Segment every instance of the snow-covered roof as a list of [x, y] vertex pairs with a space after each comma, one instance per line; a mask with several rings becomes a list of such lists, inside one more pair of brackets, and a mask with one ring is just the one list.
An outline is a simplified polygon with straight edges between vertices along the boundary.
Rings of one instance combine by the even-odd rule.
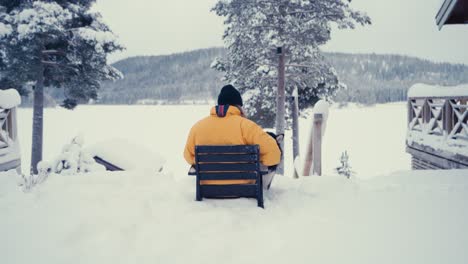
[[0, 108], [6, 109], [10, 109], [15, 107], [21, 104], [21, 98], [17, 90], [13, 89], [9, 89], [5, 90], [0, 90]]
[[414, 85], [409, 89], [408, 93], [408, 97], [468, 97], [468, 84], [466, 84], [455, 86], [438, 86], [419, 83]]

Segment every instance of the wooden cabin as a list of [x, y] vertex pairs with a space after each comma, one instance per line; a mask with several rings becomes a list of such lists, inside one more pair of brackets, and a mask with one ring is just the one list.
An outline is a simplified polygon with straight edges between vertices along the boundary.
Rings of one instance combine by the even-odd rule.
[[440, 30], [444, 25], [453, 24], [468, 24], [468, 0], [445, 0], [442, 5], [442, 6], [436, 16], [436, 22]]
[[17, 127], [17, 106], [20, 102], [20, 97], [16, 90], [9, 89], [11, 90], [0, 90], [0, 172], [15, 169], [20, 173], [21, 165], [21, 159]]
[[468, 169], [468, 85], [464, 85], [453, 87], [440, 87], [421, 84], [416, 84], [408, 91], [408, 120], [407, 147], [407, 152], [412, 155], [412, 165], [413, 169]]

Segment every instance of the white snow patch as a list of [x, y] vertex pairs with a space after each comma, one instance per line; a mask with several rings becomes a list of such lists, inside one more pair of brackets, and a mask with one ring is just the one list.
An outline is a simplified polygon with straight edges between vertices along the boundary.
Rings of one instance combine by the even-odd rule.
[[108, 44], [113, 43], [117, 41], [117, 36], [112, 33], [113, 32], [107, 31], [97, 31], [91, 28], [79, 28], [77, 31], [77, 35], [84, 39], [85, 40], [94, 44], [95, 46], [96, 51], [100, 52], [102, 51], [104, 46]]
[[322, 126], [322, 136], [323, 136], [325, 132], [328, 119], [329, 111], [329, 109], [330, 107], [328, 102], [324, 100], [319, 100], [314, 106], [313, 110], [314, 114], [322, 114], [323, 121]]
[[88, 148], [87, 151], [90, 155], [98, 157], [124, 170], [150, 170], [154, 172], [158, 172], [162, 170], [165, 163], [165, 158], [143, 146], [137, 144], [125, 139], [113, 139], [100, 142]]
[[6, 109], [10, 109], [15, 107], [21, 104], [21, 98], [17, 90], [13, 89], [9, 89], [5, 90], [0, 90], [0, 108]]
[[468, 170], [450, 171], [407, 171], [379, 177], [366, 181], [348, 180], [343, 177], [310, 177], [297, 180], [278, 176], [271, 191], [265, 192], [265, 210], [258, 208], [252, 199], [213, 200], [195, 201], [195, 178], [185, 177], [179, 180], [163, 174], [157, 176], [135, 172], [85, 174], [81, 177], [52, 177], [26, 194], [21, 192], [17, 185], [17, 177], [11, 172], [0, 174], [0, 254], [4, 263], [30, 263], [32, 257], [37, 264], [74, 263], [183, 263], [252, 263], [356, 263], [362, 264], [389, 263], [413, 264], [468, 263], [467, 234], [468, 211], [465, 206], [468, 195]]
[[414, 85], [409, 89], [408, 93], [408, 97], [449, 97], [468, 96], [468, 84], [466, 84], [455, 86], [438, 86], [419, 83]]
[[0, 22], [0, 37], [4, 37], [10, 35], [12, 31], [12, 27], [11, 26]]
[[449, 139], [447, 136], [433, 135], [422, 132], [413, 130], [408, 132], [407, 136], [407, 140], [408, 144], [412, 144], [414, 142], [422, 145], [429, 146], [435, 150], [439, 150], [450, 153], [457, 154], [464, 156], [468, 156], [468, 140], [459, 139], [461, 140]]
[[65, 25], [72, 17], [71, 12], [63, 8], [56, 3], [49, 3], [38, 1], [34, 1], [32, 8], [25, 9], [20, 12], [15, 16], [17, 20], [18, 26], [18, 39], [27, 39], [38, 33], [42, 33], [47, 32], [51, 30], [58, 31], [63, 31]]

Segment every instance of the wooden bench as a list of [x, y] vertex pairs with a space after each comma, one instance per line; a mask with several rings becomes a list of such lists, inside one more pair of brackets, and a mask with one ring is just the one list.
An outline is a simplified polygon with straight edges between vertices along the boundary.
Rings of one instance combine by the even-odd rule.
[[[259, 145], [226, 145], [222, 146], [195, 146], [195, 165], [196, 185], [196, 200], [201, 202], [203, 198], [236, 198], [241, 197], [257, 199], [258, 206], [264, 208], [262, 180], [262, 173], [260, 169]], [[211, 185], [201, 184], [201, 181], [206, 181], [208, 180], [254, 180], [255, 184], [241, 184]]]

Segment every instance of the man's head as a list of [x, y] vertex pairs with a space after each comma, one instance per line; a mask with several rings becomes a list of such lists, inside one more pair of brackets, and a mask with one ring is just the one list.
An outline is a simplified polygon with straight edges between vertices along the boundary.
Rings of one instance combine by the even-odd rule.
[[241, 96], [238, 90], [231, 85], [227, 85], [222, 88], [218, 97], [218, 105], [226, 105], [239, 106], [243, 106], [243, 101]]

